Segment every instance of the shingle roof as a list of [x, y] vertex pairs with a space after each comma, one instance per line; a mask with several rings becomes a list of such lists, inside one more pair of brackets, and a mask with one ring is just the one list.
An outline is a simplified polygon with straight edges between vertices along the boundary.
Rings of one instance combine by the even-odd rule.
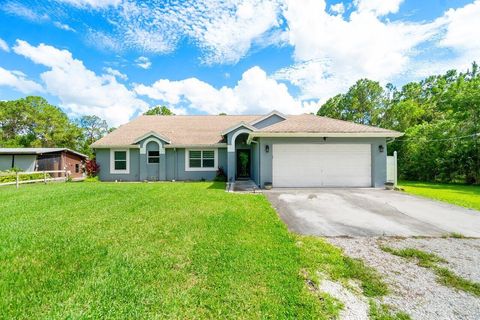
[[[92, 147], [97, 148], [113, 146], [121, 146], [132, 145], [140, 137], [152, 132], [169, 139], [171, 144], [176, 145], [210, 145], [224, 142], [222, 132], [242, 122], [250, 123], [264, 116], [258, 115], [227, 115], [163, 116], [152, 115], [154, 116], [141, 116], [126, 124], [121, 126], [93, 144]], [[286, 116], [287, 119], [273, 125], [257, 130], [257, 132], [286, 133], [366, 133], [385, 134], [385, 137], [392, 136], [398, 136], [399, 132], [375, 127], [356, 124], [352, 122], [344, 121], [307, 114]]]
[[0, 154], [45, 154], [58, 152], [67, 151], [78, 155], [87, 158], [89, 157], [85, 155], [76, 151], [66, 148], [0, 148]]
[[112, 146], [120, 146], [133, 144], [136, 139], [152, 131], [169, 138], [172, 144], [179, 145], [208, 145], [221, 143], [223, 138], [221, 132], [226, 129], [231, 127], [240, 122], [250, 122], [259, 117], [250, 115], [206, 115], [184, 116], [160, 116], [156, 115], [148, 116], [143, 115], [128, 123], [121, 126], [92, 145], [92, 147]]
[[304, 114], [300, 115], [289, 115], [286, 120], [277, 123], [262, 129], [261, 131], [266, 132], [311, 133], [384, 133], [386, 134], [399, 133], [394, 131], [376, 127], [357, 124], [352, 122], [339, 120], [326, 117], [322, 117], [310, 114]]

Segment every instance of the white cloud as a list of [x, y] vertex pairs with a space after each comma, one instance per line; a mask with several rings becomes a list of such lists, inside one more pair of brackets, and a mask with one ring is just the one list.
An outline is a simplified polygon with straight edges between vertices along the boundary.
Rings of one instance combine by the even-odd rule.
[[66, 24], [61, 23], [61, 22], [56, 21], [52, 24], [54, 24], [54, 26], [60, 29], [67, 31], [76, 32], [76, 30], [68, 25]]
[[[325, 99], [332, 95], [345, 90], [358, 79], [365, 77], [384, 82], [405, 71], [418, 45], [431, 38], [437, 31], [440, 23], [414, 23], [381, 21], [372, 11], [375, 6], [371, 5], [369, 10], [355, 11], [345, 18], [340, 15], [332, 15], [326, 12], [326, 4], [324, 0], [310, 0], [300, 1], [288, 0], [284, 13], [288, 26], [288, 34], [289, 42], [294, 48], [294, 57], [296, 64], [292, 67], [281, 70], [275, 74], [275, 78], [288, 80], [301, 88], [303, 98], [320, 98]], [[387, 8], [378, 8], [376, 12], [386, 12]], [[395, 10], [390, 5], [389, 10]], [[358, 5], [362, 5], [361, 0]]]
[[90, 7], [98, 9], [99, 8], [105, 8], [111, 6], [116, 6], [120, 4], [122, 0], [56, 0], [59, 2], [67, 3], [76, 7]]
[[[121, 45], [115, 49], [135, 48], [146, 52], [159, 53], [168, 53], [174, 51], [179, 41], [187, 37], [201, 49], [204, 53], [202, 60], [207, 63], [235, 63], [247, 54], [251, 47], [255, 45], [269, 45], [276, 42], [279, 34], [271, 31], [280, 25], [280, 16], [281, 0], [227, 0], [223, 1], [195, 0], [166, 2], [162, 0], [147, 0], [139, 3], [131, 1], [122, 1], [114, 13], [109, 12], [105, 15], [116, 31], [109, 36]], [[89, 43], [95, 44], [95, 39]], [[67, 0], [72, 2], [81, 0]]]
[[104, 71], [109, 74], [116, 77], [121, 79], [124, 80], [128, 80], [128, 76], [125, 74], [124, 74], [117, 70], [110, 67], [106, 67], [105, 69], [104, 67]]
[[357, 7], [359, 12], [370, 12], [376, 15], [381, 16], [386, 15], [390, 13], [395, 13], [399, 11], [400, 5], [404, 0], [354, 0], [354, 3]]
[[4, 40], [0, 38], [0, 50], [2, 50], [6, 52], [9, 52], [10, 50], [9, 46], [8, 45]]
[[25, 94], [29, 94], [35, 92], [43, 92], [43, 89], [41, 85], [33, 81], [27, 79], [26, 75], [23, 72], [15, 70], [7, 70], [1, 67], [0, 68], [0, 86], [7, 86], [12, 88]]
[[116, 126], [126, 122], [137, 112], [145, 110], [149, 107], [144, 101], [137, 98], [135, 94], [122, 84], [118, 83], [113, 75], [98, 75], [85, 67], [82, 61], [73, 58], [71, 53], [66, 50], [60, 50], [52, 46], [41, 44], [35, 47], [24, 41], [18, 39], [16, 44], [13, 48], [14, 52], [27, 58], [38, 64], [46, 66], [49, 70], [39, 75], [45, 84], [45, 88], [48, 93], [58, 97], [61, 102], [61, 106], [73, 115], [93, 114], [105, 119], [112, 125]]
[[1, 9], [0, 9], [9, 14], [17, 16], [34, 22], [38, 22], [47, 21], [50, 19], [48, 15], [44, 14], [41, 14], [37, 13], [28, 7], [21, 4], [17, 2], [10, 1], [2, 5]]
[[330, 11], [336, 14], [342, 15], [345, 11], [345, 9], [344, 4], [340, 2], [341, 3], [333, 4], [330, 7]]
[[226, 2], [230, 4], [222, 8], [221, 6], [213, 7], [207, 1], [200, 14], [194, 17], [191, 29], [187, 31], [187, 34], [195, 39], [197, 43], [206, 53], [204, 61], [208, 63], [236, 63], [238, 60], [246, 55], [255, 41], [262, 41], [262, 36], [268, 36], [267, 31], [280, 25], [278, 14], [280, 11], [280, 4], [276, 1], [261, 1], [246, 0], [237, 2]]
[[201, 112], [212, 114], [217, 114], [221, 112], [225, 112], [229, 114], [260, 114], [265, 113], [274, 109], [287, 113], [297, 113], [317, 111], [319, 106], [314, 103], [307, 103], [303, 104], [291, 96], [286, 85], [278, 82], [274, 79], [268, 78], [266, 73], [259, 67], [254, 67], [244, 72], [242, 79], [233, 87], [224, 87], [217, 89], [209, 84], [195, 78], [191, 78], [178, 81], [171, 81], [167, 79], [160, 79], [150, 86], [142, 85], [136, 85], [135, 90], [138, 94], [147, 96], [152, 99], [164, 102], [175, 107], [186, 105], [189, 109], [193, 109]]
[[135, 64], [139, 67], [143, 69], [148, 69], [150, 68], [152, 64], [148, 57], [143, 56], [139, 56], [135, 61]]
[[101, 50], [106, 51], [112, 51], [116, 52], [121, 51], [123, 45], [115, 38], [103, 32], [94, 30], [88, 30], [86, 37], [86, 42], [91, 45]]
[[[480, 40], [479, 36], [480, 24], [480, 0], [477, 0], [472, 3], [458, 9], [451, 9], [446, 12], [443, 18], [447, 21], [446, 33], [439, 43], [440, 47], [446, 47], [455, 49], [466, 59], [480, 59]], [[468, 61], [469, 63], [473, 61]]]

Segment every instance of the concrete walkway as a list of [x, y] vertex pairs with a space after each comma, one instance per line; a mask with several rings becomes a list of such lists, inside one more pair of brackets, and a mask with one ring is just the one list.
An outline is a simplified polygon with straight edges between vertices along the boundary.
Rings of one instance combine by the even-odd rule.
[[480, 212], [424, 198], [409, 195], [405, 193], [380, 189], [276, 189], [263, 192], [270, 201], [290, 230], [298, 233], [310, 235], [333, 236], [430, 236], [437, 237], [455, 232], [470, 237], [480, 237]]

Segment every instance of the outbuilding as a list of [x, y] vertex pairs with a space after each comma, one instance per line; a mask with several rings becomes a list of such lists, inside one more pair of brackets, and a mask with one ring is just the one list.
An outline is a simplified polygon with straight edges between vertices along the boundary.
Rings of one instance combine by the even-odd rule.
[[88, 158], [88, 156], [73, 150], [66, 148], [0, 148], [0, 171], [15, 169], [20, 169], [27, 172], [42, 171], [50, 171], [65, 170], [69, 172], [69, 176], [73, 178], [81, 178], [85, 175], [83, 170], [85, 162]]

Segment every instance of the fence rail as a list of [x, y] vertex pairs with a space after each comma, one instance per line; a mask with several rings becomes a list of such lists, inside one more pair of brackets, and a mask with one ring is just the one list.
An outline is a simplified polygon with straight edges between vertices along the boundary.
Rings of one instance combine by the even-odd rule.
[[[0, 173], [0, 177], [11, 176], [15, 176], [15, 181], [9, 182], [0, 183], [0, 186], [16, 185], [16, 188], [19, 188], [20, 184], [31, 183], [41, 182], [46, 183], [50, 181], [59, 181], [64, 182], [68, 180], [69, 175], [69, 171], [65, 170], [51, 170], [49, 171], [38, 171], [22, 172]], [[21, 175], [38, 175], [43, 173], [43, 178], [39, 179], [21, 180]], [[49, 174], [60, 174], [60, 177], [53, 177]]]

